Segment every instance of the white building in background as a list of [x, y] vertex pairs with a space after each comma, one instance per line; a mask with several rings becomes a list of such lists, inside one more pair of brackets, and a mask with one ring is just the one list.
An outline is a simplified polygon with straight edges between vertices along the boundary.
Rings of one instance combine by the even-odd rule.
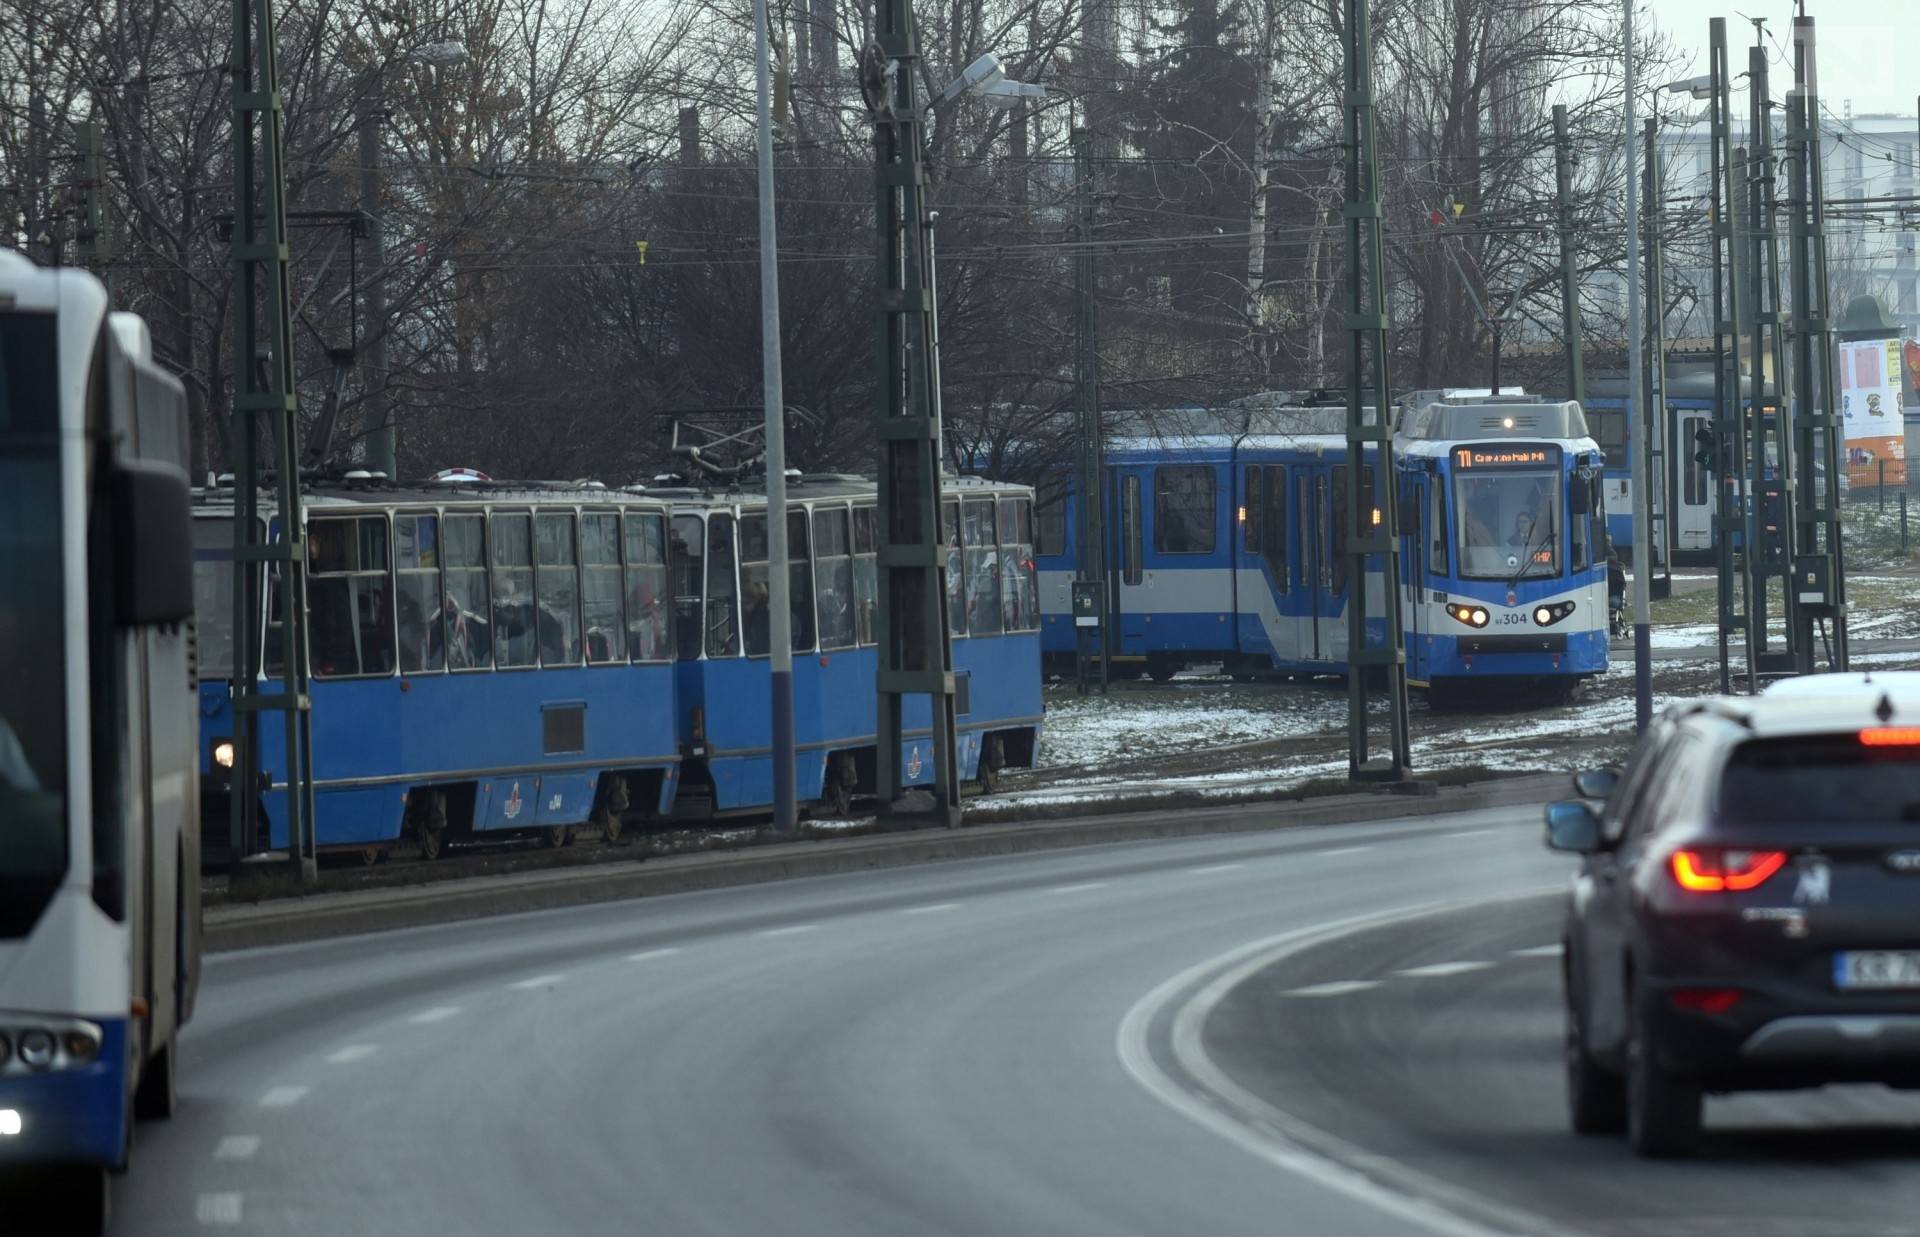
[[[1920, 194], [1920, 120], [1913, 116], [1822, 114], [1822, 125], [1831, 309], [1836, 319], [1855, 295], [1873, 294], [1909, 335], [1920, 335], [1920, 258], [1915, 254], [1920, 235], [1920, 202], [1873, 201]], [[1663, 127], [1659, 135], [1667, 209], [1693, 221], [1688, 233], [1667, 251], [1667, 295], [1670, 305], [1678, 298], [1669, 327], [1669, 337], [1711, 334], [1711, 273], [1704, 209], [1711, 187], [1711, 125], [1699, 121]], [[1779, 224], [1783, 293], [1789, 296], [1787, 231], [1784, 219]], [[1776, 112], [1775, 153], [1784, 156], [1785, 118]], [[1746, 125], [1734, 126], [1733, 146], [1747, 145]], [[1745, 111], [1744, 93], [1736, 92], [1734, 110]], [[1784, 179], [1779, 196], [1783, 208], [1786, 198]], [[1688, 289], [1698, 291], [1696, 305]]]

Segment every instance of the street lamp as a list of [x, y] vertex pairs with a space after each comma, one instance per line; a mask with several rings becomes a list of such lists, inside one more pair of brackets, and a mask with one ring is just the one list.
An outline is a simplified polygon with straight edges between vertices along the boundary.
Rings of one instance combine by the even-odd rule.
[[[367, 433], [366, 462], [369, 471], [391, 478], [396, 474], [396, 434], [391, 409], [387, 401], [387, 370], [384, 219], [379, 186], [384, 153], [379, 128], [385, 116], [384, 85], [387, 65], [382, 63], [369, 70], [362, 95], [359, 138], [360, 208], [375, 269], [366, 294], [367, 318], [371, 335], [368, 343], [366, 379], [371, 425]], [[467, 47], [458, 40], [443, 40], [417, 46], [394, 58], [403, 63], [421, 63], [437, 69], [455, 67], [469, 59]]]

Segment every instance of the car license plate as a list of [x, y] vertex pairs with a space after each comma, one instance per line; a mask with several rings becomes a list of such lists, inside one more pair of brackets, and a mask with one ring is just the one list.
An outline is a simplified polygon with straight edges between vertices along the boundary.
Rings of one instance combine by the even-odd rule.
[[1835, 986], [1841, 989], [1893, 989], [1920, 988], [1920, 950], [1903, 951], [1854, 951], [1837, 953], [1834, 958], [1833, 970]]

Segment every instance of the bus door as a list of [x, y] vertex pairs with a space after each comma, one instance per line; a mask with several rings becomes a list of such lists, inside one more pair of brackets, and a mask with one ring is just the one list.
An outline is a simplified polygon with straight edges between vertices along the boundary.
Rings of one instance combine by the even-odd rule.
[[1704, 551], [1712, 548], [1711, 522], [1714, 481], [1697, 458], [1700, 449], [1697, 434], [1711, 430], [1710, 412], [1696, 409], [1671, 409], [1669, 421], [1675, 437], [1670, 456], [1677, 480], [1670, 491], [1677, 499], [1670, 513], [1672, 548], [1675, 552]]

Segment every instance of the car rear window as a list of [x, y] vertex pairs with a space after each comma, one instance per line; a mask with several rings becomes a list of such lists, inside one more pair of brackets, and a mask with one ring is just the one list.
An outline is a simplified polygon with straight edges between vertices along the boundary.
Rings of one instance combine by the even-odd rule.
[[1920, 745], [1868, 746], [1855, 732], [1837, 735], [1805, 736], [1750, 741], [1733, 751], [1722, 775], [1718, 812], [1723, 818], [1748, 821], [1859, 822], [1920, 822]]

